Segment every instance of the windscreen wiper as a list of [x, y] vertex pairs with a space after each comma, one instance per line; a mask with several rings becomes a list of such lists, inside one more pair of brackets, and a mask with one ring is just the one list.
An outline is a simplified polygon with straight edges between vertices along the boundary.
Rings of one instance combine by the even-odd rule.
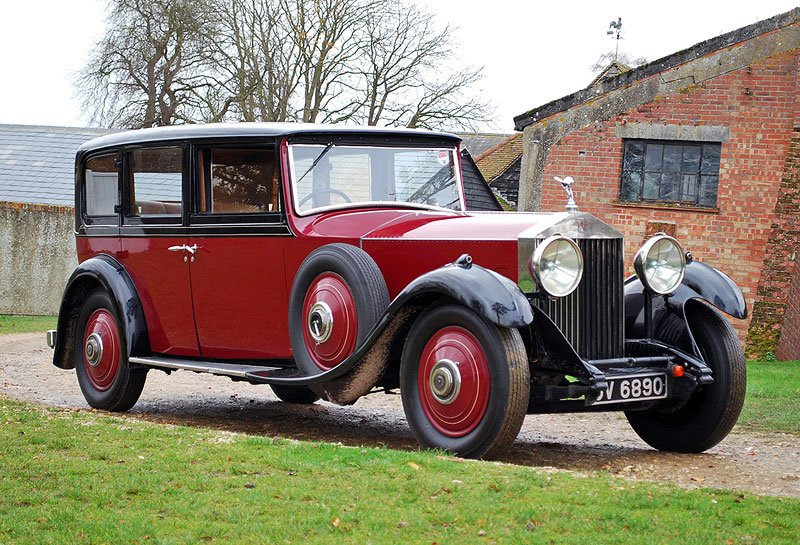
[[312, 171], [319, 162], [328, 152], [334, 146], [333, 142], [329, 142], [325, 147], [314, 160], [310, 166], [305, 172], [295, 183], [298, 184], [303, 180], [308, 173]]

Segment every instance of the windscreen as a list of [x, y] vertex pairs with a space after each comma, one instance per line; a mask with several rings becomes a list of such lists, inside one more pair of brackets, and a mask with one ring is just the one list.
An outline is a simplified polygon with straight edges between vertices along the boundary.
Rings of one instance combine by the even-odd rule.
[[460, 187], [460, 180], [455, 148], [415, 148], [351, 146], [324, 144], [295, 144], [288, 147], [295, 205], [298, 212], [304, 213], [322, 208], [356, 206], [368, 203], [373, 204], [392, 203], [430, 208], [441, 208], [463, 211]]

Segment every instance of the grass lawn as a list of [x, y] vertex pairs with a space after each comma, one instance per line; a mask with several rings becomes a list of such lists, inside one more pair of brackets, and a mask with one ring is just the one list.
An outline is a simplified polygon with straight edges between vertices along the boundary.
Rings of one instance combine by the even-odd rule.
[[24, 316], [0, 315], [0, 334], [36, 332], [42, 332], [44, 339], [44, 334], [47, 330], [56, 328], [57, 320], [57, 316]]
[[746, 428], [767, 431], [779, 431], [800, 435], [800, 361], [778, 362], [750, 361], [747, 370], [747, 395], [739, 424]]
[[669, 544], [782, 543], [795, 545], [800, 534], [800, 500], [752, 496], [713, 490], [687, 491], [665, 485], [634, 483], [603, 475], [591, 478], [486, 462], [465, 462], [431, 453], [349, 448], [328, 444], [300, 443], [182, 427], [164, 426], [91, 412], [50, 409], [0, 399], [0, 544], [66, 543], [162, 544], [183, 543], [360, 543], [482, 543]]

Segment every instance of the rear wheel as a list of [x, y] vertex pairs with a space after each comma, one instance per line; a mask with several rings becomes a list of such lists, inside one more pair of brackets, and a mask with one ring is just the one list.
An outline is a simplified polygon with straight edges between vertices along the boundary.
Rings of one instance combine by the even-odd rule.
[[302, 386], [292, 386], [272, 384], [270, 386], [275, 395], [283, 402], [299, 404], [312, 404], [321, 398], [309, 388]]
[[626, 416], [633, 429], [646, 443], [659, 450], [691, 453], [702, 452], [711, 448], [724, 439], [736, 423], [744, 402], [746, 386], [746, 367], [744, 354], [738, 338], [727, 320], [711, 309], [703, 309], [692, 318], [691, 329], [704, 360], [713, 372], [714, 383], [699, 387], [685, 404], [676, 410], [628, 411]]
[[129, 369], [124, 335], [113, 302], [104, 290], [96, 290], [87, 297], [78, 317], [74, 340], [75, 368], [81, 391], [91, 407], [112, 411], [127, 411], [136, 403], [142, 391], [146, 378], [146, 369]]
[[402, 356], [400, 378], [403, 407], [413, 435], [423, 447], [443, 449], [463, 457], [488, 458], [501, 454], [512, 445], [523, 423], [529, 399], [530, 377], [525, 349], [519, 332], [514, 329], [505, 329], [486, 322], [471, 310], [459, 305], [448, 304], [430, 308], [417, 319], [409, 332]]

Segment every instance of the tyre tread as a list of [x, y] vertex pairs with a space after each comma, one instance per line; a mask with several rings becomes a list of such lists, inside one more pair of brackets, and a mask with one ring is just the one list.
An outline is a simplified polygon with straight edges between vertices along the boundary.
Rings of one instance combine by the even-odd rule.
[[530, 375], [525, 347], [519, 332], [514, 329], [507, 329], [494, 326], [500, 335], [506, 354], [506, 359], [509, 365], [509, 390], [507, 410], [509, 417], [505, 419], [497, 436], [490, 447], [478, 456], [484, 458], [493, 458], [509, 449], [513, 444], [519, 434], [525, 418], [530, 396]]

